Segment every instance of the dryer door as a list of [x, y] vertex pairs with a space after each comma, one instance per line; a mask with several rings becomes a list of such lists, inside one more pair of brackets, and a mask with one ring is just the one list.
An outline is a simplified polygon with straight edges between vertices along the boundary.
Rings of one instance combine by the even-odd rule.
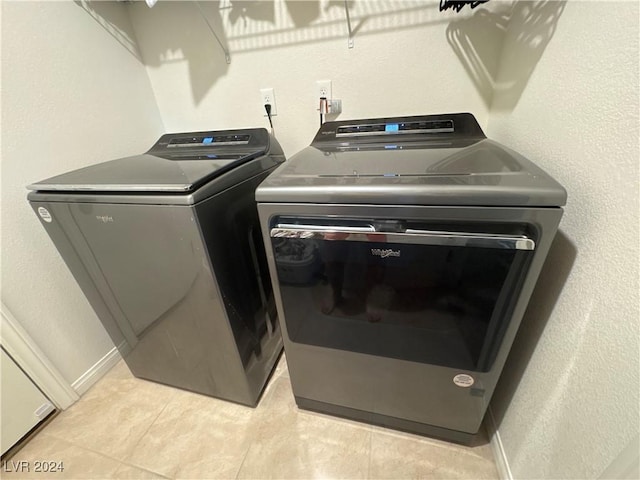
[[493, 363], [535, 246], [534, 240], [523, 233], [500, 233], [490, 227], [484, 232], [458, 225], [409, 228], [401, 221], [388, 221], [383, 229], [373, 221], [337, 222], [326, 219], [326, 223], [287, 220], [276, 224], [270, 231], [289, 339], [294, 342], [474, 371], [488, 371]]

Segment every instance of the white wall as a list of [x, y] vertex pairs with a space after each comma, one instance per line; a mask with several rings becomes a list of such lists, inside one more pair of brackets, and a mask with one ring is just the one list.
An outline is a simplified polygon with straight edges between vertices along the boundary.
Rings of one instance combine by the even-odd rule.
[[[128, 48], [135, 49], [125, 5], [108, 2], [93, 4], [100, 14], [96, 20], [74, 2], [20, 2], [2, 1], [2, 300], [70, 384], [76, 381], [113, 347], [112, 343], [27, 202], [25, 186], [53, 175], [98, 162], [140, 152], [149, 147], [162, 132], [163, 126], [144, 67]], [[100, 26], [98, 20], [111, 29], [111, 34]]]
[[[567, 2], [554, 34], [519, 99], [496, 95], [487, 134], [533, 159], [567, 188], [568, 201], [560, 232], [531, 303], [492, 404], [508, 460], [515, 478], [597, 478], [638, 433], [640, 422], [638, 266], [639, 262], [639, 118], [638, 60], [639, 8], [638, 2]], [[514, 77], [518, 45], [522, 30], [509, 32], [498, 77], [499, 81]]]
[[[318, 102], [315, 80], [329, 79], [333, 80], [333, 97], [343, 100], [343, 112], [340, 119], [462, 111], [472, 111], [483, 125], [487, 123], [488, 102], [475, 87], [447, 40], [446, 30], [449, 20], [464, 18], [468, 13], [438, 12], [438, 1], [379, 1], [352, 2], [351, 16], [353, 28], [358, 28], [353, 49], [347, 49], [347, 27], [343, 2], [315, 1], [294, 1], [234, 2], [234, 9], [218, 9], [218, 2], [202, 2], [204, 11], [231, 52], [231, 64], [225, 64], [223, 53], [192, 2], [173, 2], [161, 0], [150, 10], [142, 1], [130, 5], [132, 22], [167, 131], [181, 131], [239, 127], [268, 126], [260, 100], [259, 88], [274, 87], [278, 113], [274, 119], [275, 133], [288, 156], [309, 144], [319, 126]], [[245, 5], [246, 23], [241, 16], [234, 24], [232, 19]], [[497, 58], [500, 48], [492, 52]]]

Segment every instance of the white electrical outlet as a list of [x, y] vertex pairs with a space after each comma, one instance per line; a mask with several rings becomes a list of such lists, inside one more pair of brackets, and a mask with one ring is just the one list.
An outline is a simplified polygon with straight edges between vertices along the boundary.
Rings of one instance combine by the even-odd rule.
[[261, 107], [264, 116], [267, 116], [264, 105], [269, 104], [271, 105], [271, 116], [277, 115], [276, 101], [275, 97], [274, 88], [264, 88], [260, 89], [261, 101]]
[[332, 80], [320, 80], [316, 82], [316, 97], [319, 98], [323, 97], [329, 100], [332, 99]]

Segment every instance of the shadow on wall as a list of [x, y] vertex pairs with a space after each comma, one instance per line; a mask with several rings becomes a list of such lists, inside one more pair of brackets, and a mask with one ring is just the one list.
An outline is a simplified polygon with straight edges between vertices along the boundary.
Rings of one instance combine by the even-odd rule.
[[[352, 36], [373, 34], [448, 23], [450, 16], [438, 12], [438, 1], [415, 1], [399, 2], [395, 0], [362, 1], [326, 0], [224, 0], [199, 2], [202, 12], [195, 2], [160, 0], [151, 9], [137, 2], [128, 6], [137, 9], [136, 33], [140, 37], [144, 63], [151, 67], [169, 64], [186, 64], [190, 78], [194, 103], [199, 104], [216, 82], [228, 72], [229, 66], [226, 62], [224, 50], [229, 51], [232, 64], [234, 55], [250, 52], [343, 39], [346, 50], [348, 37], [347, 7], [349, 11]], [[211, 33], [203, 15], [211, 25], [220, 42]]]
[[143, 62], [137, 46], [132, 26], [126, 13], [126, 11], [122, 10], [122, 15], [118, 16], [113, 14], [117, 12], [109, 2], [94, 0], [90, 1], [86, 0], [73, 0], [77, 5], [82, 8], [99, 24], [139, 61]]
[[491, 403], [494, 417], [498, 428], [501, 424], [505, 414], [506, 408], [510, 403], [547, 323], [554, 309], [570, 273], [577, 255], [577, 250], [566, 235], [559, 230], [554, 239], [532, 295], [495, 392], [494, 397]]
[[[136, 30], [137, 35], [145, 35], [142, 52], [145, 65], [153, 67], [170, 64], [184, 64], [188, 69], [194, 103], [199, 104], [216, 81], [227, 73], [229, 66], [226, 61], [225, 54], [228, 46], [220, 10], [216, 2], [186, 2], [158, 1], [153, 8], [132, 5], [130, 6], [144, 9], [141, 16], [144, 20], [144, 30]], [[215, 32], [217, 38], [212, 34], [208, 23]]]
[[517, 104], [533, 72], [545, 49], [555, 32], [557, 23], [565, 7], [565, 1], [541, 0], [539, 1], [515, 1], [511, 7], [499, 8], [493, 12], [486, 10], [479, 10], [471, 17], [451, 22], [447, 30], [447, 39], [469, 75], [487, 106], [494, 110], [502, 110], [511, 111]]
[[255, 0], [232, 0], [228, 6], [221, 6], [221, 9], [228, 9], [228, 21], [233, 25], [235, 25], [239, 19], [242, 19], [245, 27], [248, 25], [248, 19], [275, 23], [275, 7], [273, 1]]
[[[222, 6], [221, 10], [226, 18], [225, 25], [231, 52], [246, 52], [340, 39], [344, 39], [346, 47], [349, 30], [347, 19], [348, 11], [351, 25], [351, 35], [366, 35], [389, 31], [399, 31], [409, 28], [448, 23], [447, 16], [439, 12], [437, 1], [424, 1], [400, 2], [396, 0], [360, 1], [328, 0], [272, 0], [261, 2], [231, 0], [228, 6]], [[273, 18], [264, 16], [259, 10], [266, 10], [264, 3], [273, 7]], [[244, 18], [244, 22], [237, 22], [237, 17]], [[248, 19], [256, 20], [249, 23]]]

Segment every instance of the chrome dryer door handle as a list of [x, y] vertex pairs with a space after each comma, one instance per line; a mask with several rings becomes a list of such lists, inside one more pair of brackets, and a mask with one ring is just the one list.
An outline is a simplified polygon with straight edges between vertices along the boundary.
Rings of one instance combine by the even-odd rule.
[[373, 226], [360, 226], [356, 227], [342, 226], [330, 226], [287, 224], [279, 224], [270, 231], [271, 238], [290, 238], [313, 239], [331, 241], [339, 240], [345, 241], [375, 242], [451, 246], [508, 249], [517, 250], [535, 250], [535, 241], [524, 235], [509, 235], [460, 232], [437, 231], [408, 229], [403, 232], [377, 232]]
[[307, 224], [303, 225], [297, 224], [278, 224], [275, 229], [281, 230], [302, 231], [313, 231], [329, 233], [341, 232], [350, 233], [376, 232], [374, 225], [356, 226], [338, 226], [316, 225]]

